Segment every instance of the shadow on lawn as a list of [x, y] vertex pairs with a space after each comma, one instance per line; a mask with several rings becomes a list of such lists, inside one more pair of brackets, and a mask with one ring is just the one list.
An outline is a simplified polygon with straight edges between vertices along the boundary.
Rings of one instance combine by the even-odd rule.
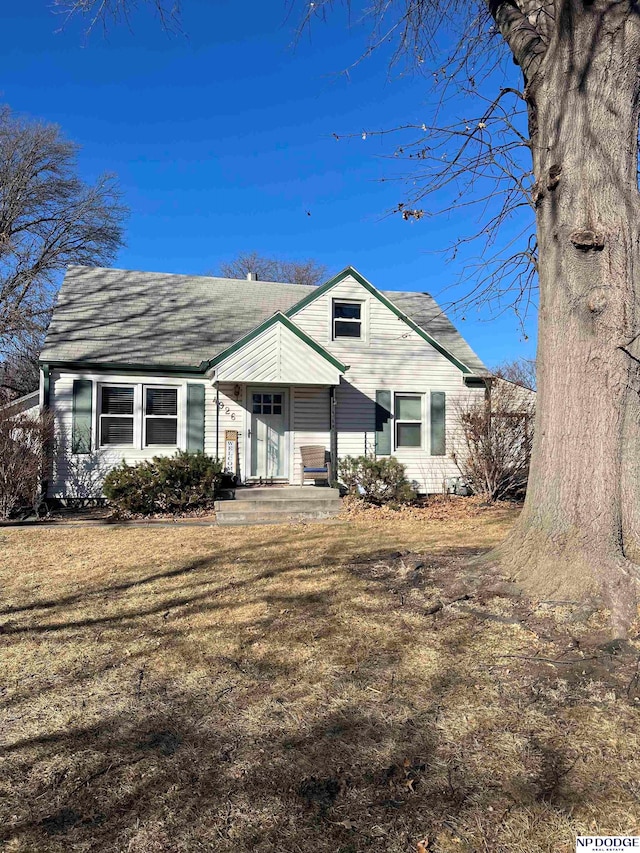
[[[145, 690], [135, 706], [121, 714], [103, 715], [99, 722], [17, 744], [18, 766], [27, 779], [13, 828], [0, 829], [0, 840], [14, 839], [24, 846], [11, 849], [59, 851], [77, 850], [165, 853], [188, 851], [324, 851], [330, 853], [366, 850], [414, 851], [419, 837], [443, 832], [460, 841], [466, 827], [492, 807], [506, 813], [517, 805], [528, 810], [543, 800], [562, 812], [571, 807], [561, 787], [570, 762], [562, 747], [542, 747], [532, 738], [524, 749], [542, 756], [538, 775], [519, 772], [502, 780], [478, 771], [477, 756], [467, 761], [464, 744], [441, 743], [437, 720], [457, 674], [450, 672], [414, 704], [390, 695], [384, 703], [344, 703], [308, 717], [296, 718], [294, 705], [284, 699], [273, 698], [254, 721], [250, 717], [249, 698], [269, 685], [237, 681], [224, 696], [175, 695], [168, 684], [157, 683]], [[49, 766], [46, 775], [38, 779], [41, 766]], [[483, 830], [489, 843], [492, 831], [490, 825]], [[463, 843], [462, 850], [478, 849]]]
[[[49, 691], [54, 712], [36, 734], [20, 736], [20, 714], [3, 726], [4, 804], [10, 808], [0, 823], [0, 839], [14, 852], [89, 850], [99, 853], [196, 853], [200, 851], [307, 851], [317, 853], [415, 850], [418, 838], [446, 833], [464, 852], [475, 849], [464, 835], [481, 820], [486, 843], [499, 837], [500, 818], [517, 806], [528, 810], [542, 802], [564, 814], [573, 796], [565, 787], [572, 759], [565, 744], [523, 733], [523, 757], [498, 778], [482, 768], [483, 723], [466, 721], [458, 738], [444, 737], [440, 718], [465, 680], [475, 637], [466, 620], [449, 629], [447, 667], [408, 690], [394, 678], [405, 656], [417, 651], [402, 638], [415, 628], [389, 591], [352, 579], [369, 621], [395, 640], [387, 645], [370, 642], [371, 625], [343, 588], [351, 576], [338, 573], [345, 560], [339, 542], [330, 542], [313, 562], [306, 562], [304, 548], [285, 565], [251, 570], [252, 557], [241, 547], [115, 584], [7, 610], [2, 643], [36, 642], [55, 656], [55, 649], [75, 643], [79, 663], [52, 678], [28, 678], [4, 703], [5, 712], [19, 704], [23, 716], [39, 712]], [[56, 724], [55, 705], [61, 702], [74, 711], [72, 723]], [[355, 562], [384, 560], [385, 551], [358, 552]], [[433, 642], [437, 626], [424, 622], [422, 643]], [[452, 556], [467, 556], [470, 549], [451, 549]], [[90, 605], [96, 615], [79, 615]]]

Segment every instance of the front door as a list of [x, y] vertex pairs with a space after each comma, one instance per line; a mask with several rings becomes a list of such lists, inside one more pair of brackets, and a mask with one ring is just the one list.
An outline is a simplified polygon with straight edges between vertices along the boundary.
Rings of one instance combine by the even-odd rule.
[[287, 396], [284, 390], [269, 390], [253, 387], [249, 392], [250, 434], [250, 477], [263, 480], [286, 479], [288, 475], [287, 430]]

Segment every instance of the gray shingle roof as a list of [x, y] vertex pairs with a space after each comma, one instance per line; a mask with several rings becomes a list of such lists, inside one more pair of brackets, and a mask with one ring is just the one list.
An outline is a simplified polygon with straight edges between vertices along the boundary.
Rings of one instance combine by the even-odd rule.
[[[41, 356], [43, 362], [82, 361], [127, 365], [195, 367], [212, 358], [277, 311], [285, 311], [312, 291], [314, 287], [278, 283], [74, 266], [69, 268], [62, 285]], [[408, 292], [385, 292], [387, 297], [472, 371], [486, 373], [486, 368], [428, 294]]]

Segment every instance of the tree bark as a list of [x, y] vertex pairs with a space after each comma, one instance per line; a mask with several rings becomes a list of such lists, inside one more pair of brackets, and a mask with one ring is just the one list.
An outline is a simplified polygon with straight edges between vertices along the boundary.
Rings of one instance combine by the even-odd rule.
[[636, 281], [640, 268], [640, 208], [637, 147], [639, 106], [640, 19], [634, 3], [591, 0], [560, 0], [554, 36], [534, 76], [526, 81], [536, 188], [540, 299], [538, 354], [538, 391], [532, 464], [525, 507], [512, 533], [494, 557], [536, 595], [574, 599], [590, 593], [603, 596], [610, 609], [615, 634], [623, 634], [636, 614], [636, 562], [640, 557], [640, 310]]

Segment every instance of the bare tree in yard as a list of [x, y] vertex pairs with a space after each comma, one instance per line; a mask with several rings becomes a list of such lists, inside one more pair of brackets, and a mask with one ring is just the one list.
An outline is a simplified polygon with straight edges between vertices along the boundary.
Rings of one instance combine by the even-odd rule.
[[535, 391], [536, 389], [536, 363], [535, 359], [529, 359], [525, 357], [502, 363], [493, 370], [493, 375], [497, 377]]
[[70, 264], [96, 265], [111, 262], [123, 243], [123, 222], [125, 214], [114, 178], [102, 177], [93, 185], [85, 184], [77, 175], [77, 145], [63, 138], [58, 126], [23, 120], [4, 107], [0, 109], [0, 358], [10, 370], [16, 362], [29, 357], [46, 327], [61, 272]]
[[[131, 14], [140, 3], [136, 0], [53, 0], [53, 9], [61, 14], [64, 20], [77, 15], [85, 18], [88, 23], [88, 32], [98, 25], [105, 27], [110, 23], [129, 22]], [[142, 5], [147, 5], [153, 8], [160, 20], [163, 27], [168, 30], [179, 30], [179, 13], [180, 3], [172, 0], [141, 0]]]
[[249, 273], [256, 273], [258, 280], [307, 285], [318, 285], [328, 278], [326, 267], [313, 260], [294, 261], [264, 257], [255, 252], [241, 253], [232, 261], [221, 264], [219, 273], [224, 277], [242, 279], [246, 278]]
[[39, 386], [39, 357], [43, 342], [43, 334], [37, 332], [30, 335], [21, 334], [21, 339], [0, 364], [0, 405], [11, 400], [37, 390]]
[[[375, 35], [372, 45], [394, 43], [398, 54], [431, 68], [443, 90], [440, 103], [408, 152], [419, 163], [418, 190], [400, 209], [406, 219], [431, 212], [414, 204], [435, 192], [450, 191], [449, 209], [467, 207], [474, 201], [487, 205], [489, 216], [479, 231], [491, 243], [495, 231], [515, 210], [535, 212], [537, 241], [525, 240], [476, 279], [480, 293], [485, 284], [500, 290], [515, 281], [516, 295], [526, 296], [531, 275], [538, 273], [539, 325], [535, 435], [525, 508], [510, 536], [490, 557], [536, 594], [573, 598], [597, 591], [611, 608], [614, 631], [623, 632], [636, 614], [640, 551], [640, 302], [637, 288], [640, 215], [637, 173], [640, 73], [640, 4], [633, 0], [375, 0], [369, 10]], [[465, 117], [445, 123], [450, 99], [467, 94]], [[307, 15], [322, 14], [331, 2], [314, 3]], [[519, 69], [516, 76], [501, 61], [506, 55]], [[525, 108], [527, 125], [520, 124], [518, 111]], [[530, 162], [523, 168], [522, 151], [530, 152]], [[520, 260], [533, 262], [528, 271], [518, 265]]]
[[[372, 35], [369, 51], [386, 46], [431, 75], [441, 97], [429, 119], [406, 128], [419, 136], [397, 151], [420, 165], [413, 177], [417, 190], [398, 208], [404, 219], [420, 218], [433, 212], [421, 205], [433, 193], [450, 193], [449, 210], [476, 203], [490, 211], [479, 232], [492, 242], [495, 229], [517, 212], [535, 214], [537, 239], [526, 240], [478, 274], [476, 292], [512, 285], [526, 301], [534, 275], [539, 287], [538, 395], [532, 463], [525, 507], [510, 537], [491, 557], [536, 594], [574, 597], [598, 591], [610, 605], [614, 629], [622, 632], [636, 614], [640, 553], [640, 306], [637, 288], [640, 217], [637, 176], [640, 66], [640, 6], [637, 0], [373, 0], [369, 3], [353, 1], [349, 5], [353, 20], [370, 20]], [[305, 6], [307, 20], [325, 14], [333, 0], [318, 0]], [[466, 96], [466, 109], [451, 119], [453, 106]], [[83, 5], [99, 10], [101, 5], [89, 0]], [[503, 205], [495, 205], [495, 193], [501, 194]]]
[[484, 401], [474, 397], [469, 403], [460, 405], [456, 413], [458, 441], [452, 456], [464, 480], [476, 494], [482, 495], [489, 502], [506, 499], [522, 499], [526, 492], [530, 466], [535, 408], [535, 394], [517, 384], [500, 379], [494, 379]]

